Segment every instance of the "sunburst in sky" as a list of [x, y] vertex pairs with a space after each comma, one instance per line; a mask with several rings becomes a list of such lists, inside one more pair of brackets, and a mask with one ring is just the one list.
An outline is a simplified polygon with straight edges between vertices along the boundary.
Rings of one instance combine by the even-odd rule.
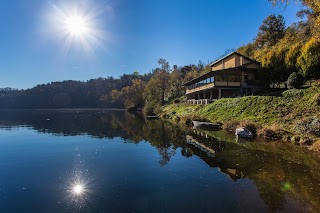
[[63, 42], [63, 46], [67, 51], [72, 46], [81, 47], [88, 51], [92, 51], [98, 47], [103, 47], [104, 33], [99, 24], [99, 17], [102, 13], [97, 9], [93, 8], [88, 5], [79, 4], [59, 5], [60, 6], [51, 4], [51, 8], [50, 19], [50, 23], [47, 27], [51, 28], [50, 31], [54, 33], [54, 36], [59, 38]]

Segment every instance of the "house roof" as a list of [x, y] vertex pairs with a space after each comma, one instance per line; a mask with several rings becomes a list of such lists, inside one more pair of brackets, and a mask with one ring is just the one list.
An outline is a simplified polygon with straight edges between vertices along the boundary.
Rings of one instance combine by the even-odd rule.
[[213, 74], [218, 74], [222, 73], [226, 71], [236, 70], [238, 69], [250, 71], [258, 71], [258, 69], [245, 67], [246, 66], [237, 66], [239, 67], [235, 67], [224, 69], [214, 71], [210, 71], [198, 77], [188, 81], [181, 85], [184, 86], [188, 86], [198, 82], [206, 79], [213, 76]]
[[253, 62], [255, 62], [259, 64], [260, 66], [260, 62], [257, 61], [250, 58], [239, 53], [235, 51], [233, 52], [232, 52], [221, 58], [217, 60], [210, 64], [211, 67], [216, 64], [230, 56], [234, 54], [236, 54], [245, 58]]

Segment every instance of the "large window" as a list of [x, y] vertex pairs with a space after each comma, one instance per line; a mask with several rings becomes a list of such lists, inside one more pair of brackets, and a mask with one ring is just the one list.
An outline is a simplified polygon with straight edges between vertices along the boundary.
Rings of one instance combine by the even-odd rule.
[[199, 87], [204, 86], [206, 85], [214, 82], [214, 78], [213, 76], [208, 78], [193, 84], [187, 87], [189, 89], [194, 89]]

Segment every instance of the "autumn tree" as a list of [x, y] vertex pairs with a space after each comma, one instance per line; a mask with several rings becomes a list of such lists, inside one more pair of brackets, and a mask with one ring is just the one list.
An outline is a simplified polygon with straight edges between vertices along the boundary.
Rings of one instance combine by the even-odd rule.
[[176, 98], [181, 96], [182, 94], [182, 86], [183, 80], [181, 70], [177, 65], [174, 65], [173, 68], [172, 72], [170, 74], [170, 78], [171, 94], [170, 94], [172, 98]]
[[297, 60], [297, 64], [300, 68], [304, 75], [307, 79], [314, 78], [320, 79], [320, 42], [316, 38], [312, 38], [302, 47], [300, 56], [299, 56]]
[[[300, 0], [300, 1], [305, 7], [305, 9], [301, 10], [297, 15], [301, 17], [303, 16], [307, 16], [307, 17], [312, 29], [312, 32], [315, 38], [319, 41], [320, 39], [320, 1], [318, 0]], [[292, 1], [288, 0], [267, 0], [273, 3], [273, 5], [280, 3], [288, 4]]]
[[122, 88], [121, 91], [116, 90], [112, 90], [110, 94], [111, 97], [114, 102], [123, 102], [124, 106], [128, 109], [129, 108], [139, 109], [143, 107], [144, 103], [143, 94], [146, 84], [145, 82], [138, 78], [132, 80], [132, 85]]
[[146, 101], [144, 110], [146, 114], [158, 114], [161, 106], [164, 105], [166, 97], [168, 94], [170, 90], [170, 72], [169, 74], [170, 68], [169, 64], [165, 59], [161, 58], [157, 61], [160, 66], [160, 67], [153, 70], [153, 76], [147, 84], [144, 91], [143, 96]]
[[281, 15], [275, 16], [274, 14], [269, 16], [263, 21], [263, 22], [259, 29], [258, 36], [257, 34], [256, 42], [259, 47], [269, 46], [270, 47], [276, 44], [279, 40], [283, 38], [285, 34], [285, 24], [284, 17]]
[[159, 83], [160, 84], [158, 84], [161, 95], [161, 105], [164, 105], [165, 99], [165, 95], [167, 91], [168, 93], [169, 85], [169, 81], [170, 77], [169, 74], [170, 68], [169, 64], [165, 59], [161, 58], [158, 61], [159, 66], [160, 64], [160, 68], [155, 74], [155, 78], [157, 78]]

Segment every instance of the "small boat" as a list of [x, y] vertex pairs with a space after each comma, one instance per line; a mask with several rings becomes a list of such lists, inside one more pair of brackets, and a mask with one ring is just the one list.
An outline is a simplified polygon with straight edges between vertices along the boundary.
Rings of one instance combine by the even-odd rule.
[[236, 129], [235, 135], [243, 138], [252, 138], [253, 136], [253, 135], [247, 128], [243, 127], [240, 127]]
[[159, 117], [159, 115], [156, 115], [152, 116], [146, 116], [147, 119], [158, 119]]
[[196, 127], [211, 128], [219, 128], [220, 126], [220, 124], [216, 124], [208, 122], [196, 121], [192, 121], [192, 122], [195, 128]]

